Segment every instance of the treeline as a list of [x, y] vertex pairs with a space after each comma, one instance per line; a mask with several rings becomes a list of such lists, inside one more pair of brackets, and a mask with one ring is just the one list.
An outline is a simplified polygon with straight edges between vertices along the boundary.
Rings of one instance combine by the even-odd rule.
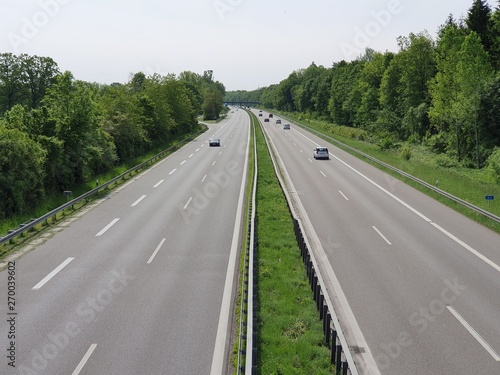
[[[441, 27], [435, 41], [426, 31], [398, 38], [399, 51], [382, 53], [367, 49], [364, 55], [351, 62], [342, 61], [334, 63], [331, 68], [311, 64], [308, 68], [294, 72], [278, 84], [251, 92], [227, 93], [234, 99], [243, 100], [245, 95], [254, 98], [257, 94], [263, 106], [285, 111], [294, 111], [302, 113], [307, 117], [323, 119], [336, 124], [361, 129], [386, 149], [405, 142], [425, 145], [437, 153], [443, 154], [451, 163], [480, 168], [500, 144], [500, 8], [492, 10], [485, 1], [475, 0], [464, 20], [455, 20], [451, 15]], [[500, 162], [500, 150], [497, 157]]]
[[186, 71], [177, 76], [173, 75], [161, 76], [156, 74], [148, 76], [141, 72], [134, 74], [126, 84], [103, 85], [76, 80], [70, 71], [61, 72], [55, 62], [47, 57], [43, 57], [2, 53], [0, 57], [0, 219], [31, 211], [40, 204], [46, 195], [72, 189], [76, 185], [90, 180], [98, 174], [109, 171], [117, 165], [166, 144], [174, 137], [192, 132], [198, 127], [197, 116], [203, 113], [207, 119], [217, 118], [223, 107], [224, 85], [213, 79], [211, 70], [201, 75]]

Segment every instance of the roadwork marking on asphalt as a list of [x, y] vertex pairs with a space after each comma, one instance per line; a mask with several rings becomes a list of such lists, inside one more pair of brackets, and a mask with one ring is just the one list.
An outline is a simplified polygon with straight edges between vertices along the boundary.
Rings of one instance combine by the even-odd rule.
[[134, 207], [138, 205], [143, 199], [147, 197], [147, 195], [142, 195], [141, 197], [137, 199], [134, 203], [132, 203], [131, 207]]
[[153, 260], [157, 254], [160, 249], [163, 245], [166, 240], [166, 238], [163, 238], [151, 256], [147, 262], [147, 264], [150, 264]]
[[85, 365], [95, 349], [97, 345], [95, 343], [91, 345], [82, 359], [74, 371], [73, 371], [72, 375], [79, 375], [81, 371]]
[[381, 231], [374, 226], [372, 226], [372, 227], [388, 245], [392, 245], [392, 243], [383, 235]]
[[184, 205], [183, 209], [185, 210], [188, 206], [191, 201], [192, 201], [193, 197], [191, 196], [188, 200], [186, 204]]
[[42, 287], [49, 281], [73, 260], [74, 260], [74, 257], [69, 257], [71, 258], [68, 258], [57, 267], [38, 283], [31, 289], [33, 290], [38, 290]]
[[156, 184], [152, 187], [155, 188], [156, 188], [161, 185], [164, 181], [164, 179], [161, 180]]
[[468, 331], [483, 347], [495, 360], [495, 361], [500, 362], [500, 357], [490, 345], [486, 341], [457, 311], [452, 307], [447, 305], [446, 307], [450, 312], [464, 327]]
[[108, 230], [115, 224], [119, 221], [119, 218], [115, 218], [105, 227], [99, 232], [95, 235], [97, 236], [101, 236], [102, 235]]
[[349, 199], [347, 197], [343, 192], [339, 190], [339, 192], [343, 197], [347, 202]]

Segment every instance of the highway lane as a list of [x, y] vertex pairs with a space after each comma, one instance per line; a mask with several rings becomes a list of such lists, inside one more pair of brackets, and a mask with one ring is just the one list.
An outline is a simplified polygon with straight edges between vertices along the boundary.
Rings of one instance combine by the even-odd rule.
[[[271, 123], [264, 123], [286, 166], [298, 196], [306, 210], [329, 261], [329, 265], [336, 275], [363, 336], [358, 344], [371, 353], [381, 374], [491, 374], [500, 373], [500, 320], [500, 302], [497, 297], [500, 289], [500, 236], [468, 219], [363, 162], [293, 125], [291, 130], [284, 130], [271, 119]], [[312, 150], [317, 144], [329, 146], [332, 160], [317, 161], [312, 158]]]
[[[40, 374], [207, 374], [213, 369], [220, 372], [228, 365], [224, 357], [228, 352], [230, 322], [219, 319], [230, 316], [227, 295], [232, 296], [233, 290], [225, 291], [228, 276], [238, 251], [240, 207], [241, 188], [244, 177], [249, 130], [248, 116], [242, 111], [237, 111], [174, 154], [105, 197], [91, 208], [67, 221], [59, 232], [50, 236], [34, 250], [16, 261], [17, 324], [16, 329], [16, 369], [9, 368], [4, 356], [0, 362], [1, 374], [35, 373]], [[0, 304], [0, 325], [2, 349], [7, 349], [7, 302]], [[221, 140], [221, 147], [208, 147], [207, 139], [215, 133]], [[1, 285], [6, 285], [6, 271], [0, 273]], [[216, 345], [216, 335], [223, 337]]]

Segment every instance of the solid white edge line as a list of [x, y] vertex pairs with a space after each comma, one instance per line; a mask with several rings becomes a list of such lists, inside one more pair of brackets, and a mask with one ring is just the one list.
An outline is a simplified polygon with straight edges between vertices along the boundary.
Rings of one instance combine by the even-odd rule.
[[392, 244], [378, 229], [374, 226], [371, 227], [382, 237], [382, 239], [390, 245], [392, 245]]
[[495, 351], [469, 323], [452, 307], [447, 305], [446, 307], [473, 337], [480, 343], [483, 347], [495, 360], [495, 361], [500, 362], [500, 357]]
[[339, 189], [339, 193], [344, 197], [344, 199], [348, 201], [349, 200], [345, 194], [341, 191]]
[[74, 260], [74, 257], [69, 257], [71, 258], [68, 258], [57, 267], [38, 283], [31, 289], [33, 290], [38, 290], [42, 287], [49, 281], [73, 260]]
[[156, 188], [164, 182], [164, 179], [160, 180], [157, 184], [152, 187], [155, 188]]
[[97, 345], [98, 344], [92, 344], [89, 348], [84, 356], [76, 368], [73, 372], [72, 375], [78, 375], [81, 371], [92, 354], [95, 349]]
[[500, 272], [500, 266], [467, 244], [459, 239], [449, 232], [437, 224], [433, 222], [430, 222], [433, 226], [451, 239], [474, 255], [476, 256], [495, 269], [499, 272]]
[[141, 197], [134, 202], [131, 206], [132, 207], [134, 207], [140, 203], [147, 195], [142, 195]]
[[249, 156], [250, 134], [250, 117], [248, 117], [248, 135], [246, 153], [242, 176], [238, 205], [233, 232], [231, 248], [228, 264], [219, 318], [216, 338], [213, 355], [210, 375], [222, 375], [223, 371], [228, 330], [228, 327], [231, 315], [231, 306], [233, 283], [236, 265], [238, 257], [238, 248], [240, 228], [241, 226], [243, 205], [246, 188], [246, 183]]
[[117, 221], [118, 223], [119, 218], [115, 218], [105, 227], [99, 232], [94, 236], [101, 236], [103, 234], [113, 226]]
[[150, 264], [153, 260], [157, 254], [160, 249], [163, 245], [166, 240], [166, 238], [163, 238], [151, 256], [147, 262], [147, 264]]

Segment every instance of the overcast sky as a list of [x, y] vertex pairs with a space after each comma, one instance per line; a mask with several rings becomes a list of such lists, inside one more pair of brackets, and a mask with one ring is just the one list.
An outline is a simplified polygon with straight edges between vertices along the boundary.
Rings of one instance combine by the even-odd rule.
[[[433, 36], [450, 13], [457, 19], [465, 16], [474, 0], [198, 0], [0, 0], [0, 52], [24, 53], [54, 58], [61, 70], [70, 70], [77, 79], [100, 83], [127, 82], [131, 73], [142, 71], [147, 74], [158, 73], [163, 75], [188, 70], [201, 74], [206, 70], [213, 70], [215, 79], [221, 81], [228, 90], [251, 90], [279, 82], [295, 70], [308, 67], [313, 61], [328, 68], [333, 62], [356, 59], [367, 46], [378, 51], [397, 51], [396, 37], [426, 30]], [[489, 0], [490, 7], [497, 6], [497, 1]]]

